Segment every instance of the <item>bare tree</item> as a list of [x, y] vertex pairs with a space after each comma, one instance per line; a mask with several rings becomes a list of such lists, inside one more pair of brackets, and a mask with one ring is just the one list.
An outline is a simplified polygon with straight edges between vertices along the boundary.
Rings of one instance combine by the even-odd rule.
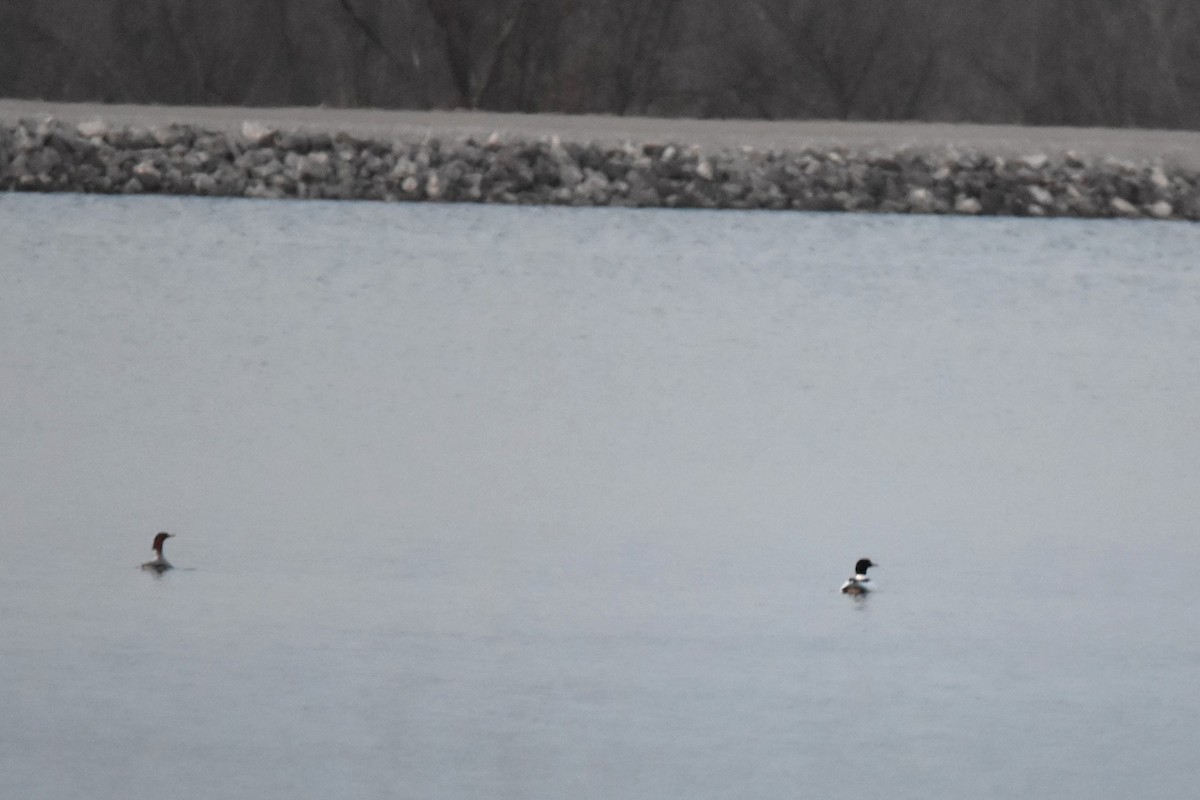
[[[1200, 125], [1197, 91], [1200, 87], [1200, 10], [1188, 0], [1060, 0], [1054, 3], [1029, 3], [1018, 0], [998, 0], [974, 5], [968, 18], [976, 33], [957, 37], [962, 63], [983, 97], [991, 99], [1002, 120], [1038, 124], [1171, 127]], [[958, 111], [978, 118], [980, 110], [962, 96], [955, 105]], [[983, 42], [983, 47], [965, 48], [965, 42]]]
[[601, 21], [602, 29], [611, 32], [606, 42], [612, 51], [611, 68], [609, 79], [611, 98], [606, 109], [619, 114], [645, 114], [663, 94], [671, 91], [663, 83], [663, 75], [666, 64], [676, 50], [682, 26], [679, 0], [660, 0], [651, 4], [640, 0], [610, 0], [598, 5], [605, 12]]
[[771, 100], [759, 100], [771, 116], [813, 116], [843, 118], [903, 118], [917, 116], [931, 90], [939, 53], [934, 22], [936, 3], [911, 0], [880, 3], [869, 0], [750, 0], [745, 35], [738, 48], [739, 78], [743, 88], [765, 93]]
[[800, 118], [910, 119], [929, 118], [1044, 124], [1117, 125], [1200, 128], [1200, 5], [1193, 0], [611, 0], [0, 0], [0, 96], [161, 103], [280, 104], [555, 111]]
[[[87, 9], [89, 13], [75, 16], [76, 25], [63, 25], [63, 9], [56, 4], [31, 0], [6, 0], [0, 3], [0, 96], [51, 98], [67, 100], [116, 100], [127, 99], [118, 90], [121, 83], [120, 70], [108, 45], [108, 31], [104, 24], [103, 10]], [[91, 36], [81, 35], [81, 31], [89, 31]], [[37, 64], [38, 69], [30, 69], [30, 64]]]
[[496, 52], [495, 79], [487, 100], [487, 107], [527, 112], [558, 110], [555, 99], [561, 95], [563, 84], [570, 81], [573, 71], [571, 60], [578, 50], [572, 41], [588, 32], [577, 27], [586, 0], [527, 0], [520, 7], [512, 29]]
[[443, 33], [445, 41], [445, 51], [460, 105], [477, 109], [495, 82], [502, 54], [531, 0], [501, 0], [482, 4], [464, 0], [428, 0], [428, 8], [433, 19]]

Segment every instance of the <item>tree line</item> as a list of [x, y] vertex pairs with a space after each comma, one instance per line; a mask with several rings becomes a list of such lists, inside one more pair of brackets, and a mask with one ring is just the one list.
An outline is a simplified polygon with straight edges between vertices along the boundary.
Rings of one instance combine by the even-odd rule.
[[1190, 0], [555, 0], [0, 0], [0, 96], [128, 103], [482, 109], [500, 111], [784, 119], [930, 120], [1200, 129], [1200, 4]]

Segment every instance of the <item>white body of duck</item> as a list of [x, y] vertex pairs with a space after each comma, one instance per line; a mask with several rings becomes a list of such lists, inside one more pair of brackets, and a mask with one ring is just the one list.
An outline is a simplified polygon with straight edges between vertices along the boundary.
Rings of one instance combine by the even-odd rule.
[[166, 532], [160, 532], [155, 537], [153, 543], [153, 549], [155, 553], [155, 558], [141, 565], [142, 570], [151, 570], [160, 573], [173, 568], [171, 564], [166, 560], [163, 554], [163, 546], [166, 539], [174, 536]]
[[868, 559], [864, 558], [859, 560], [855, 566], [855, 572], [841, 587], [840, 592], [852, 595], [865, 595], [873, 588], [866, 573], [869, 568], [877, 565]]

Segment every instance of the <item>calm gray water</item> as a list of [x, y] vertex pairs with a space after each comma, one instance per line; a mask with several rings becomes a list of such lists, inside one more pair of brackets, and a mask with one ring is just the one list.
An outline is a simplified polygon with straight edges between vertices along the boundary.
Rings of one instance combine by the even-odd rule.
[[[0, 205], [0, 795], [15, 798], [194, 798], [651, 799], [827, 797], [839, 792], [891, 798], [1194, 798], [1200, 773], [1200, 606], [1192, 589], [1200, 547], [1200, 226], [1180, 224], [303, 203], [6, 195]], [[861, 555], [877, 560], [879, 590], [860, 603], [836, 592]], [[158, 529], [175, 532], [166, 554], [180, 568], [159, 578], [137, 569]]]

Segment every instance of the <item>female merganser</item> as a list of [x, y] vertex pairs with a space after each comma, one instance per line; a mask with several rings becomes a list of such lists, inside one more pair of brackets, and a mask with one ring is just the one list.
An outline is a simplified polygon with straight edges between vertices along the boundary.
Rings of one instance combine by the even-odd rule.
[[856, 562], [855, 569], [855, 574], [846, 581], [841, 587], [841, 592], [846, 594], [855, 595], [864, 595], [871, 590], [870, 580], [867, 576], [867, 569], [873, 566], [878, 566], [869, 559], [864, 558]]
[[172, 534], [165, 532], [160, 532], [155, 537], [153, 541], [153, 549], [156, 555], [154, 559], [141, 565], [141, 568], [145, 570], [153, 570], [159, 573], [172, 569], [172, 565], [167, 561], [163, 555], [163, 546], [166, 539], [172, 537]]

